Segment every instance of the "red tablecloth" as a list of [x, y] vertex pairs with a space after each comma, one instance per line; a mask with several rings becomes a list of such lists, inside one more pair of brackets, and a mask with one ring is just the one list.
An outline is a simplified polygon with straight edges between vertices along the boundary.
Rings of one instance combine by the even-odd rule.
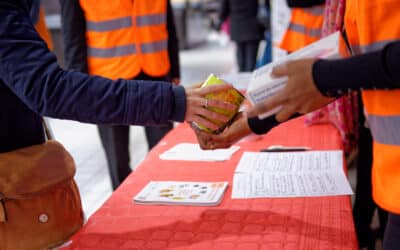
[[[194, 134], [188, 126], [184, 124], [177, 127], [153, 149], [143, 162], [112, 195], [106, 202], [88, 221], [84, 228], [71, 238], [70, 245], [64, 249], [198, 249], [239, 250], [308, 249], [357, 249], [357, 242], [354, 229], [350, 197], [346, 196], [307, 198], [273, 198], [231, 200], [233, 173], [244, 151], [256, 151], [272, 144], [278, 144], [288, 146], [309, 146], [315, 149], [342, 149], [340, 137], [333, 126], [327, 125], [305, 126], [302, 117], [275, 128], [267, 135], [258, 140], [248, 138], [238, 143], [241, 147], [240, 151], [235, 153], [231, 160], [224, 162], [199, 162], [165, 161], [159, 159], [158, 155], [180, 142], [196, 142]], [[151, 205], [135, 205], [131, 199], [151, 180], [202, 181], [229, 181], [230, 185], [220, 205], [216, 207], [161, 206]]]

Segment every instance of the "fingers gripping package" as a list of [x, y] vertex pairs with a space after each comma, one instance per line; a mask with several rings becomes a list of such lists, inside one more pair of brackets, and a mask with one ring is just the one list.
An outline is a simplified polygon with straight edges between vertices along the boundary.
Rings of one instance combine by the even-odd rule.
[[[218, 120], [214, 120], [206, 117], [203, 117], [208, 120], [217, 125], [219, 129], [213, 130], [201, 124], [193, 123], [194, 127], [201, 130], [206, 132], [211, 133], [217, 134], [223, 131], [226, 126], [231, 122], [232, 122], [238, 112], [239, 108], [245, 97], [237, 90], [234, 88], [231, 89], [207, 94], [205, 97], [206, 99], [215, 100], [219, 100], [223, 101], [228, 102], [235, 105], [236, 107], [234, 111], [228, 110], [223, 109], [215, 107], [207, 107], [207, 109], [226, 116], [229, 118], [229, 122], [223, 122]], [[213, 74], [210, 74], [206, 81], [202, 85], [201, 87], [204, 87], [217, 84], [221, 84], [225, 83], [225, 82]]]
[[[251, 78], [246, 94], [251, 104], [254, 105], [261, 103], [271, 97], [284, 88], [288, 79], [287, 77], [275, 78], [270, 77], [273, 67], [291, 60], [307, 58], [313, 58], [336, 59], [348, 55], [347, 51], [342, 51], [341, 49], [346, 47], [342, 37], [339, 32], [336, 32], [311, 44], [287, 56], [281, 60], [266, 65], [256, 70], [252, 74]], [[259, 115], [259, 119], [263, 119], [276, 113], [281, 109], [279, 107], [266, 113]]]

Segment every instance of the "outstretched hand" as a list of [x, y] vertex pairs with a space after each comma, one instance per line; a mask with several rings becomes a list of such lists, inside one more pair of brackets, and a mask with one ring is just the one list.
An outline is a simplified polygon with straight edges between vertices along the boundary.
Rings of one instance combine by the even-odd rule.
[[298, 113], [304, 114], [313, 111], [326, 105], [335, 99], [323, 96], [316, 87], [312, 75], [312, 68], [316, 59], [301, 59], [299, 60], [290, 61], [275, 67], [272, 72], [272, 77], [288, 77], [288, 81], [285, 87], [275, 95], [261, 103], [254, 106], [246, 111], [248, 117], [254, 117], [274, 109], [280, 106], [282, 107], [276, 115], [276, 119], [280, 122], [288, 120], [293, 114]]
[[[219, 121], [225, 123], [229, 121], [229, 117], [212, 111], [207, 108], [211, 107], [218, 108], [231, 111], [235, 111], [237, 107], [233, 104], [224, 101], [211, 99], [206, 99], [205, 96], [210, 93], [218, 92], [222, 91], [226, 91], [233, 88], [232, 85], [226, 84], [220, 84], [216, 85], [211, 85], [206, 87], [200, 88], [196, 85], [196, 87], [191, 87], [185, 88], [187, 101], [186, 106], [186, 113], [185, 120], [189, 122], [194, 122], [200, 124], [213, 130], [220, 128], [217, 124], [212, 123], [210, 120], [214, 120]], [[207, 117], [208, 119], [203, 118]]]
[[199, 144], [202, 149], [210, 149], [225, 148], [229, 148], [233, 144], [242, 138], [252, 133], [251, 129], [248, 125], [247, 118], [243, 113], [239, 113], [236, 117], [233, 123], [228, 127], [220, 134], [212, 134], [202, 131], [194, 126], [193, 128], [195, 131]]

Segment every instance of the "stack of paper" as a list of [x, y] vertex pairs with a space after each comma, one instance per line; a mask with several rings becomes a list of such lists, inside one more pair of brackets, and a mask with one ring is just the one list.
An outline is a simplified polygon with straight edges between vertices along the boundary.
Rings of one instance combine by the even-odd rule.
[[181, 143], [176, 145], [172, 148], [166, 151], [159, 156], [161, 160], [171, 160], [194, 161], [222, 161], [229, 160], [234, 153], [241, 147], [237, 146], [233, 146], [227, 149], [206, 150], [202, 150], [198, 144], [185, 143]]
[[179, 205], [204, 206], [215, 206], [219, 204], [228, 185], [228, 182], [184, 182], [162, 181], [151, 181], [133, 198], [134, 202], [138, 204]]
[[233, 185], [232, 198], [283, 197], [297, 197], [320, 196], [345, 195], [352, 194], [351, 188], [343, 171], [343, 158], [342, 151], [309, 151], [305, 152], [264, 153], [246, 152], [244, 153], [235, 171]]
[[[263, 101], [274, 95], [286, 85], [287, 77], [273, 78], [270, 76], [273, 68], [277, 65], [286, 62], [290, 60], [306, 58], [318, 58], [333, 59], [341, 57], [342, 51], [339, 51], [339, 44], [342, 39], [340, 32], [336, 32], [311, 44], [287, 56], [276, 62], [271, 63], [259, 68], [252, 73], [251, 79], [246, 94], [250, 102], [254, 105]], [[278, 112], [279, 107], [259, 116], [260, 120]]]

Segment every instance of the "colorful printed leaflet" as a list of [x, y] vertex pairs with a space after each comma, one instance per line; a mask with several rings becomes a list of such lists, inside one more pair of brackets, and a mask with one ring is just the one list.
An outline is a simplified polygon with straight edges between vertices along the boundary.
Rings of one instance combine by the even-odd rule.
[[228, 185], [228, 182], [187, 182], [165, 181], [150, 181], [133, 199], [135, 203], [139, 204], [166, 205], [177, 205], [200, 206], [215, 206], [219, 204]]

